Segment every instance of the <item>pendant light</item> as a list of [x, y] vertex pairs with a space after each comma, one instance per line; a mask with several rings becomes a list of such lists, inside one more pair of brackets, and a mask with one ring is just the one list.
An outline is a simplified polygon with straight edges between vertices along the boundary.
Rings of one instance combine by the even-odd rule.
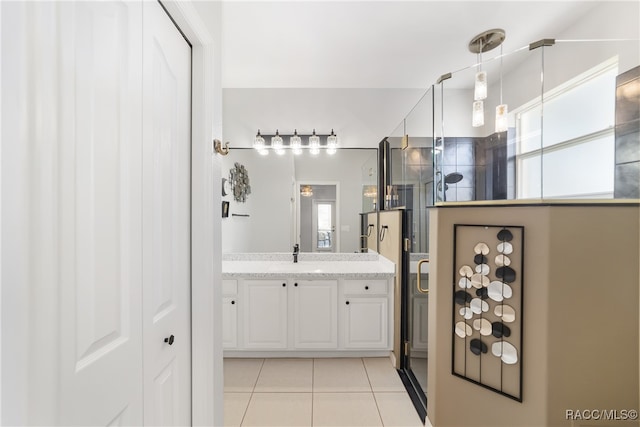
[[472, 108], [472, 126], [476, 127], [484, 125], [484, 109], [483, 100], [487, 98], [487, 72], [482, 70], [482, 53], [489, 51], [502, 44], [505, 38], [505, 31], [501, 29], [492, 29], [477, 35], [470, 41], [468, 47], [469, 51], [478, 55], [478, 71], [475, 75], [474, 90], [474, 100]]

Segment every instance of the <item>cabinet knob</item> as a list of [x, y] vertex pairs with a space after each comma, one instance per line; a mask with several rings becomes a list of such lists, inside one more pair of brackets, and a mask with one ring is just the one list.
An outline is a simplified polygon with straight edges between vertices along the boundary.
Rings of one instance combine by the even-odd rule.
[[294, 286], [297, 287], [298, 285], [298, 283], [294, 283]]
[[365, 290], [368, 290], [369, 288], [369, 286], [365, 286]]
[[231, 304], [235, 304], [235, 301], [233, 300], [232, 299]]
[[283, 283], [282, 286], [285, 287], [286, 287], [286, 283]]
[[174, 337], [175, 339], [174, 335], [170, 335], [170, 337], [164, 339], [164, 342], [170, 344], [168, 345], [172, 345], [174, 342]]
[[350, 304], [349, 301], [346, 301], [346, 305], [349, 305]]

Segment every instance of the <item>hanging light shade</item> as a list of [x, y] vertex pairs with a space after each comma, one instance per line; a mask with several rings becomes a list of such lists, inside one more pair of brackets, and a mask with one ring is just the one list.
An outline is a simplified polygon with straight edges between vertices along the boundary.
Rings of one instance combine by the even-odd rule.
[[508, 120], [507, 116], [508, 112], [508, 108], [507, 104], [501, 104], [496, 107], [495, 128], [495, 132], [504, 132], [508, 130]]
[[302, 153], [302, 148], [301, 150], [302, 144], [301, 139], [298, 135], [296, 130], [295, 129], [294, 134], [294, 135], [290, 137], [290, 147], [295, 155], [298, 155]]
[[259, 129], [254, 140], [254, 142], [253, 147], [257, 150], [259, 151], [265, 149], [265, 140], [261, 135]]
[[315, 129], [313, 130], [313, 134], [309, 139], [309, 143], [310, 153], [316, 156], [319, 152], [320, 144], [320, 140], [319, 136], [316, 135]]
[[279, 134], [278, 130], [276, 130], [276, 135], [271, 138], [271, 145], [275, 152], [279, 155], [283, 155], [284, 153], [283, 144], [283, 140], [281, 136]]
[[484, 118], [483, 101], [475, 101], [474, 103], [473, 101], [472, 118], [472, 126], [475, 127], [479, 127], [484, 125]]
[[300, 192], [301, 196], [307, 197], [311, 197], [313, 194], [313, 190], [311, 186], [309, 185], [304, 185], [306, 186], [302, 186]]
[[474, 100], [478, 101], [483, 100], [487, 98], [487, 75], [486, 71], [480, 71], [476, 73], [475, 77], [474, 96]]
[[331, 135], [327, 137], [327, 153], [331, 155], [335, 154], [337, 150], [337, 137], [334, 133], [334, 131], [332, 128]]

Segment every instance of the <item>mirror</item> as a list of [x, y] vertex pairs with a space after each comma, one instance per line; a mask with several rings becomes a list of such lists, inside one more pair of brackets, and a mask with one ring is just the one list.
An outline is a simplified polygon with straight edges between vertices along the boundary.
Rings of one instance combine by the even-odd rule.
[[247, 148], [231, 148], [229, 155], [222, 157], [220, 180], [223, 186], [230, 178], [230, 171], [239, 165], [244, 167], [251, 190], [244, 202], [236, 201], [232, 192], [223, 192], [222, 201], [228, 203], [228, 217], [222, 219], [222, 253], [271, 252], [291, 252], [295, 243], [299, 243], [301, 252], [358, 252], [360, 247], [360, 213], [375, 211], [377, 180], [377, 148], [340, 148], [335, 155], [328, 155], [325, 150], [314, 156], [305, 149], [299, 156], [288, 150], [281, 156], [271, 152], [266, 156], [260, 155], [256, 150]]

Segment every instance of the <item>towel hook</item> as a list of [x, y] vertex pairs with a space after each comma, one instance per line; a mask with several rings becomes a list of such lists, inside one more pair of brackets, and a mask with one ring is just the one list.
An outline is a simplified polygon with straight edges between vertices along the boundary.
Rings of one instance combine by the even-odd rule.
[[226, 156], [229, 152], [229, 142], [226, 142], [222, 148], [222, 143], [219, 139], [214, 139], [214, 148], [216, 153]]

